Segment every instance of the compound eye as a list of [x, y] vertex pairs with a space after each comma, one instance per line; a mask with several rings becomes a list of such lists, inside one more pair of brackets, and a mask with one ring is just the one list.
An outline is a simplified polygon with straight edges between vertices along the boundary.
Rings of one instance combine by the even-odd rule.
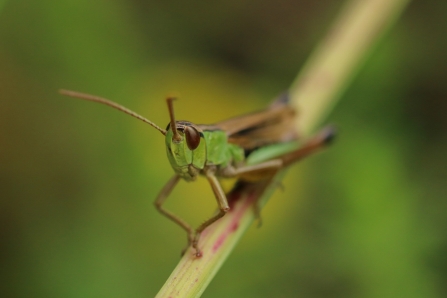
[[187, 145], [190, 150], [194, 150], [199, 146], [200, 142], [200, 134], [195, 128], [188, 126], [186, 126], [184, 131]]

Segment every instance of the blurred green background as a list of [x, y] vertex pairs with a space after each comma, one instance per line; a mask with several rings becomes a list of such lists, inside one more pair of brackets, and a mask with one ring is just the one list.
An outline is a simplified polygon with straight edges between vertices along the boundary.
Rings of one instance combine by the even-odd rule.
[[[169, 122], [164, 97], [171, 92], [177, 92], [181, 98], [176, 104], [177, 117], [200, 123], [210, 123], [264, 107], [276, 95], [287, 88], [340, 9], [343, 1], [163, 1], [87, 0], [0, 1], [0, 289], [2, 297], [153, 297], [179, 261], [179, 254], [185, 243], [184, 232], [156, 212], [151, 202], [172, 173], [164, 152], [163, 137], [150, 126], [103, 106], [57, 95], [58, 88], [72, 89], [110, 98], [138, 112], [164, 127]], [[447, 154], [447, 2], [443, 0], [413, 1], [379, 45], [346, 93], [328, 121], [337, 125], [340, 131], [338, 140], [331, 149], [306, 160], [289, 171], [284, 192], [278, 191], [263, 211], [263, 228], [252, 227], [204, 293], [206, 297], [447, 297]], [[169, 200], [168, 207], [196, 224], [211, 214], [216, 206], [209, 186], [203, 180], [191, 184], [181, 183]]]

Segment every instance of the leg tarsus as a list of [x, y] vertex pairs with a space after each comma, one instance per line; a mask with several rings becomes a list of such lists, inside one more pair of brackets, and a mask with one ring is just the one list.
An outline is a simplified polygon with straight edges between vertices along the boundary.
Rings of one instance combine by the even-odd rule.
[[[188, 245], [187, 247], [189, 247], [194, 238], [194, 231], [192, 227], [185, 221], [173, 213], [163, 207], [164, 202], [165, 202], [172, 190], [176, 185], [180, 179], [180, 176], [174, 175], [163, 188], [160, 192], [155, 201], [154, 204], [157, 210], [163, 215], [184, 229], [187, 233]], [[184, 254], [187, 248], [182, 251], [182, 255]]]
[[207, 220], [198, 227], [195, 231], [195, 235], [192, 242], [192, 246], [196, 251], [195, 257], [201, 257], [202, 253], [198, 247], [199, 240], [202, 232], [205, 229], [216, 221], [224, 216], [230, 209], [226, 196], [220, 184], [215, 175], [215, 167], [210, 167], [205, 170], [205, 174], [211, 186], [217, 201], [219, 209], [218, 213]]
[[258, 202], [259, 201], [256, 201], [253, 206], [253, 210], [255, 218], [257, 221], [257, 228], [259, 228], [261, 227], [263, 222], [262, 219], [261, 212], [261, 208]]

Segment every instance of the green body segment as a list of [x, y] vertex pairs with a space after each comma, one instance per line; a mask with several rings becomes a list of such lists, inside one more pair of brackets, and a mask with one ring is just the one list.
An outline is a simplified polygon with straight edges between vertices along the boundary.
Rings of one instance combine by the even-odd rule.
[[228, 143], [228, 139], [225, 132], [221, 130], [216, 130], [212, 131], [204, 131], [203, 133], [208, 150], [207, 153], [207, 164], [220, 165], [218, 166], [225, 167], [232, 163], [236, 163], [240, 162], [244, 160], [244, 152], [243, 148], [233, 144]]
[[215, 165], [219, 167], [225, 167], [231, 164], [235, 164], [244, 160], [244, 152], [243, 148], [233, 144], [228, 143], [227, 137], [224, 131], [218, 130], [208, 131], [204, 131], [200, 138], [199, 146], [193, 150], [189, 149], [185, 140], [184, 135], [180, 132], [182, 139], [180, 142], [173, 142], [173, 133], [171, 129], [168, 129], [165, 139], [167, 154], [170, 163], [175, 172], [181, 177], [187, 181], [193, 181], [204, 167], [208, 165]]
[[299, 145], [298, 141], [293, 141], [285, 143], [278, 143], [269, 145], [259, 148], [255, 150], [246, 158], [245, 163], [247, 165], [254, 165], [276, 158], [280, 156], [298, 149]]

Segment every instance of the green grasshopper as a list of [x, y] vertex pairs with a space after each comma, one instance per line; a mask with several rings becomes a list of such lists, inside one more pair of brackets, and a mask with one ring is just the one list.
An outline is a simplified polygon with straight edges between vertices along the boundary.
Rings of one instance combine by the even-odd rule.
[[[308, 140], [302, 146], [297, 147], [298, 134], [296, 130], [294, 121], [296, 112], [288, 103], [288, 95], [284, 94], [277, 99], [265, 110], [234, 118], [211, 125], [199, 125], [186, 121], [175, 121], [173, 102], [175, 98], [168, 97], [167, 102], [170, 118], [170, 122], [164, 130], [151, 121], [116, 103], [101, 97], [65, 90], [60, 90], [60, 94], [104, 104], [119, 110], [147, 123], [162, 133], [165, 137], [166, 148], [168, 159], [175, 173], [158, 195], [154, 203], [159, 212], [180, 226], [187, 232], [188, 240], [188, 247], [192, 246], [198, 258], [202, 255], [198, 245], [200, 236], [204, 229], [226, 214], [230, 209], [226, 196], [217, 178], [237, 178], [244, 181], [257, 181], [268, 178], [281, 169], [322, 148], [332, 140], [334, 135], [334, 129], [330, 127], [326, 128]], [[193, 181], [200, 175], [205, 176], [210, 184], [216, 199], [219, 208], [218, 212], [195, 229], [184, 220], [163, 207], [164, 203], [181, 178], [187, 181]], [[255, 213], [260, 213], [255, 205]]]

